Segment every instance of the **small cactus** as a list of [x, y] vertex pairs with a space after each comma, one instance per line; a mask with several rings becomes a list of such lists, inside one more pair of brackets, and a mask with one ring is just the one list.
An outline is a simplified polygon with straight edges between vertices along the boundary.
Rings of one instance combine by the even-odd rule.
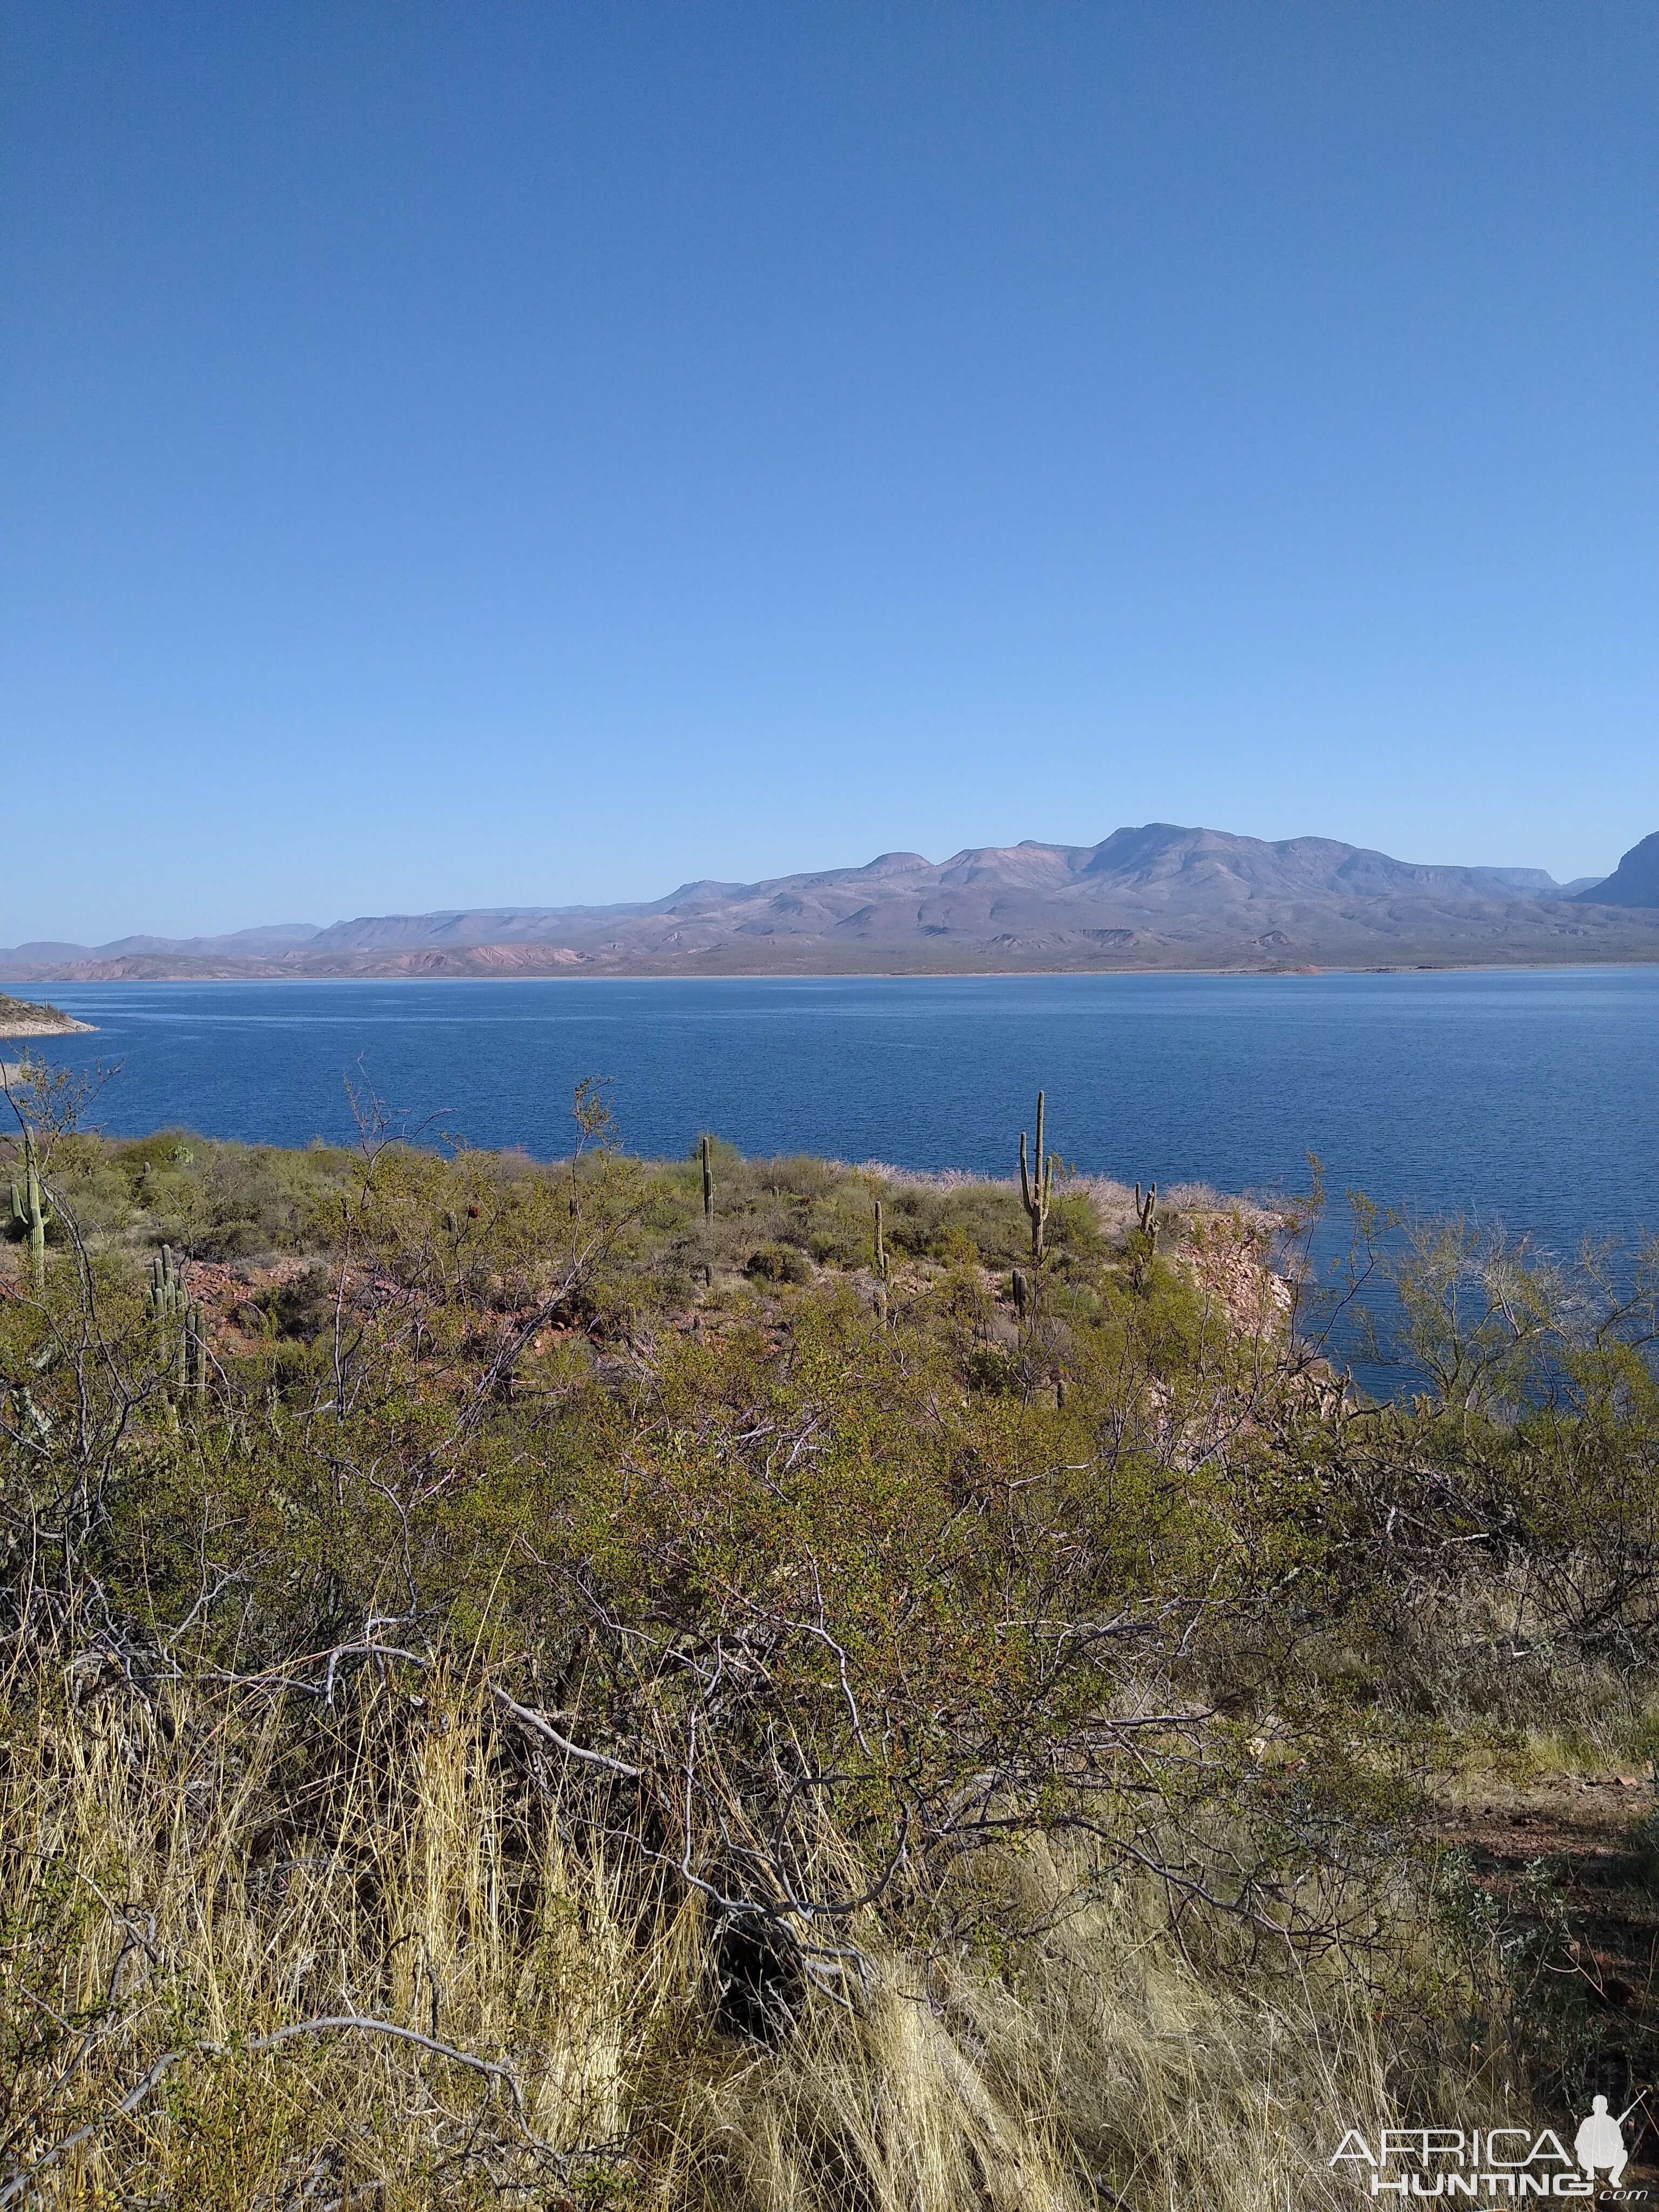
[[1054, 1159], [1044, 1153], [1045, 1094], [1039, 1091], [1036, 1108], [1035, 1154], [1029, 1174], [1026, 1132], [1020, 1132], [1019, 1158], [1022, 1200], [1031, 1223], [1031, 1255], [1034, 1264], [1040, 1264], [1043, 1259], [1044, 1235], [1049, 1212]]
[[1033, 1303], [1030, 1280], [1022, 1269], [1016, 1267], [1012, 1270], [1010, 1284], [1011, 1296], [1017, 1313], [1024, 1318], [1030, 1310]]
[[703, 1216], [706, 1221], [712, 1220], [714, 1192], [714, 1183], [710, 1137], [704, 1132], [700, 1139], [700, 1153]]
[[14, 1181], [10, 1186], [10, 1210], [13, 1230], [20, 1237], [27, 1237], [30, 1251], [31, 1273], [37, 1294], [44, 1288], [46, 1249], [46, 1227], [51, 1211], [45, 1200], [40, 1181], [36, 1140], [33, 1129], [26, 1127], [24, 1133], [24, 1177], [21, 1185]]

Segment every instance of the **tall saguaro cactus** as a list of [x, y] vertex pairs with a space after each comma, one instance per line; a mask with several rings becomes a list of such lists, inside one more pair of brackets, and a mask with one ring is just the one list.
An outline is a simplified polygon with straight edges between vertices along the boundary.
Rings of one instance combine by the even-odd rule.
[[178, 1327], [178, 1340], [173, 1359], [172, 1384], [180, 1390], [200, 1395], [207, 1389], [208, 1344], [204, 1310], [201, 1303], [190, 1297], [185, 1267], [166, 1244], [153, 1263], [148, 1301], [153, 1316], [161, 1322]]
[[24, 1128], [24, 1178], [21, 1186], [14, 1181], [9, 1188], [12, 1224], [19, 1234], [27, 1235], [33, 1285], [37, 1296], [44, 1288], [46, 1253], [46, 1226], [49, 1211], [45, 1202], [40, 1175], [36, 1138], [32, 1127]]
[[184, 1320], [188, 1302], [185, 1273], [170, 1245], [164, 1244], [152, 1264], [150, 1285], [148, 1300], [153, 1316], [161, 1320]]
[[874, 1272], [878, 1279], [884, 1282], [888, 1274], [888, 1259], [884, 1243], [883, 1200], [878, 1195], [874, 1200], [874, 1243], [873, 1248]]
[[1043, 1258], [1044, 1236], [1050, 1207], [1054, 1162], [1053, 1156], [1045, 1156], [1044, 1143], [1045, 1093], [1040, 1090], [1036, 1103], [1035, 1156], [1028, 1174], [1027, 1137], [1024, 1130], [1020, 1133], [1019, 1157], [1022, 1200], [1031, 1223], [1031, 1249], [1033, 1262], [1040, 1263]]
[[1138, 1227], [1130, 1236], [1129, 1245], [1133, 1285], [1138, 1291], [1145, 1293], [1150, 1286], [1152, 1263], [1156, 1249], [1159, 1227], [1157, 1217], [1158, 1185], [1152, 1182], [1143, 1197], [1141, 1185], [1134, 1185], [1133, 1200]]
[[705, 1133], [701, 1137], [700, 1152], [703, 1215], [706, 1222], [712, 1219], [714, 1192], [711, 1142], [708, 1133]]
[[199, 1302], [192, 1301], [187, 1307], [183, 1343], [184, 1358], [183, 1386], [185, 1390], [199, 1396], [206, 1393], [208, 1376], [208, 1345], [203, 1307]]

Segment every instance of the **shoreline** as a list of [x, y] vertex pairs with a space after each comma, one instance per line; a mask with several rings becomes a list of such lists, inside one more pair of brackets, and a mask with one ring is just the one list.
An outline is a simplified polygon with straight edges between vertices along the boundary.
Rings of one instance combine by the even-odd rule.
[[97, 1025], [68, 1015], [60, 1015], [53, 1018], [40, 1020], [0, 1020], [0, 1040], [29, 1039], [96, 1033]]
[[[310, 974], [259, 971], [171, 972], [144, 975], [57, 975], [0, 978], [0, 981], [70, 989], [141, 988], [160, 984], [587, 984], [609, 982], [922, 981], [1085, 978], [1115, 980], [1197, 977], [1246, 981], [1299, 981], [1341, 976], [1486, 974], [1603, 973], [1659, 968], [1659, 953], [1613, 958], [1340, 962], [1249, 967], [1221, 964], [1014, 966], [809, 968], [758, 967], [695, 970], [646, 965], [574, 972], [567, 967], [544, 970], [429, 969]], [[70, 1018], [62, 1024], [0, 1026], [0, 1037], [93, 1033], [97, 1025]]]

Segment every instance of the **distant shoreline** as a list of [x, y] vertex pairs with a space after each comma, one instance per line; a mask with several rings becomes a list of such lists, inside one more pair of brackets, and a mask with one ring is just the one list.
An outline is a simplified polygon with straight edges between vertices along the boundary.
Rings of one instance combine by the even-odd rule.
[[[1051, 980], [1066, 977], [1128, 978], [1211, 977], [1244, 980], [1307, 980], [1340, 975], [1615, 971], [1659, 967], [1659, 952], [1608, 957], [1409, 959], [1386, 962], [1355, 960], [1274, 965], [1112, 963], [928, 967], [787, 968], [778, 966], [689, 969], [646, 963], [600, 967], [501, 969], [434, 966], [419, 971], [360, 969], [327, 973], [216, 969], [210, 972], [176, 969], [139, 975], [71, 974], [0, 979], [61, 988], [139, 988], [159, 983], [304, 985], [453, 983], [589, 984], [621, 981], [700, 983], [729, 981]], [[0, 1019], [0, 1036], [62, 1035], [94, 1030], [95, 1025], [66, 1018], [61, 1023], [9, 1025]]]

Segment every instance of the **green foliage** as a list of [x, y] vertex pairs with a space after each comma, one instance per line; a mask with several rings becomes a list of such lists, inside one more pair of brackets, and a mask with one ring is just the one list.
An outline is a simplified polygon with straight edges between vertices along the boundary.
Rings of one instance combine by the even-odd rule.
[[[1088, 1193], [1043, 1176], [1039, 1223], [1012, 1186], [915, 1179], [805, 1158], [643, 1163], [616, 1148], [605, 1092], [587, 1090], [567, 1159], [425, 1152], [368, 1134], [357, 1154], [222, 1146], [173, 1131], [130, 1146], [60, 1134], [42, 1176], [67, 1240], [37, 1300], [0, 1299], [0, 1511], [17, 1710], [88, 1757], [97, 1698], [178, 1763], [181, 1821], [208, 1801], [254, 1804], [291, 1868], [359, 1868], [344, 1917], [392, 1952], [407, 1925], [378, 1846], [445, 1725], [491, 1806], [495, 1893], [528, 1926], [553, 1910], [539, 1853], [586, 1854], [580, 1922], [603, 1896], [698, 1920], [728, 1987], [740, 1952], [767, 2004], [809, 2010], [819, 1986], [857, 2006], [876, 1955], [939, 1958], [1016, 1983], [1036, 1954], [1007, 1898], [1008, 1868], [1083, 1854], [1042, 1910], [1052, 1931], [1139, 1869], [1182, 1901], [1183, 1959], [1228, 1958], [1229, 1929], [1306, 1969], [1329, 1947], [1373, 1945], [1379, 2019], [1401, 2017], [1399, 2065], [1488, 1972], [1485, 1908], [1416, 1847], [1421, 1782], [1466, 1731], [1572, 1722], [1571, 1696], [1641, 1729], [1659, 1698], [1659, 1419], [1650, 1254], [1634, 1290], [1563, 1278], [1464, 1231], [1417, 1231], [1388, 1257], [1415, 1399], [1363, 1406], [1263, 1298], [1258, 1322], [1222, 1303], [1197, 1247], [1140, 1197], [1128, 1246], [1115, 1250]], [[1406, 1984], [1401, 1933], [1453, 1925], [1467, 1956], [1455, 1990]], [[80, 1942], [56, 1893], [36, 1901], [43, 1953]], [[19, 2045], [9, 2065], [34, 2082], [53, 2059]], [[234, 1279], [210, 1254], [241, 1224]], [[212, 1879], [251, 1881], [242, 1843]], [[703, 1212], [703, 1166], [720, 1164], [719, 1207]], [[205, 2069], [179, 2076], [180, 2109], [204, 2094]]]
[[227, 1261], [305, 1249], [317, 1243], [349, 1170], [349, 1154], [320, 1146], [299, 1152], [204, 1139], [185, 1130], [168, 1129], [141, 1139], [106, 1142], [75, 1133], [59, 1139], [53, 1149], [52, 1181], [54, 1190], [84, 1236], [153, 1246], [167, 1243], [191, 1258]]
[[801, 1285], [811, 1279], [811, 1267], [805, 1255], [797, 1249], [781, 1243], [767, 1243], [757, 1248], [745, 1263], [744, 1273], [757, 1280]]

